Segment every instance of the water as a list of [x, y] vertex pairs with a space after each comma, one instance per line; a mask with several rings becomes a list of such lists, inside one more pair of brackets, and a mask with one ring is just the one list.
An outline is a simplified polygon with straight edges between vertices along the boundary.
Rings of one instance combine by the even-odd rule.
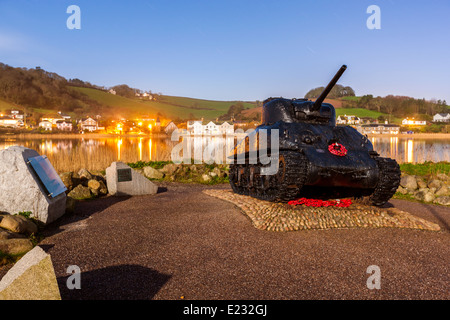
[[[46, 155], [58, 171], [73, 171], [83, 167], [92, 170], [103, 170], [113, 161], [135, 162], [140, 161], [163, 161], [171, 159], [171, 151], [179, 143], [170, 140], [170, 138], [128, 137], [80, 138], [79, 136], [58, 138], [49, 137], [29, 136], [25, 138], [14, 136], [0, 136], [0, 150], [15, 145], [21, 145], [36, 150], [39, 154]], [[436, 139], [426, 139], [418, 137], [371, 137], [375, 149], [381, 156], [395, 159], [400, 163], [422, 163], [426, 161], [438, 162], [443, 161], [450, 161], [450, 138]], [[190, 138], [196, 140], [196, 145], [207, 145], [212, 141], [216, 143], [231, 143], [229, 141], [220, 140], [202, 137], [204, 138]], [[192, 150], [192, 159], [196, 151]]]

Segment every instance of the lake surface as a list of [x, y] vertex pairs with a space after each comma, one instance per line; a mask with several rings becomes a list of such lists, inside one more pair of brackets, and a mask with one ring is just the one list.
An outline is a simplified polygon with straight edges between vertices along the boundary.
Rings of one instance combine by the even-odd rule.
[[[168, 138], [132, 137], [115, 137], [95, 138], [74, 136], [73, 138], [59, 138], [34, 136], [25, 138], [10, 136], [0, 136], [0, 150], [15, 145], [24, 146], [35, 150], [39, 153], [48, 157], [57, 171], [75, 171], [81, 168], [86, 168], [90, 170], [103, 170], [113, 161], [133, 162], [140, 161], [158, 161], [171, 160], [171, 150], [178, 145], [179, 141], [172, 141]], [[427, 161], [437, 162], [444, 161], [450, 161], [450, 138], [438, 139], [422, 139], [418, 137], [370, 137], [376, 151], [382, 156], [396, 159], [400, 163], [421, 163]], [[204, 151], [205, 145], [218, 144], [233, 146], [233, 141], [227, 141], [223, 139], [199, 137], [191, 141], [193, 145], [201, 148], [200, 153], [193, 149], [192, 158]]]

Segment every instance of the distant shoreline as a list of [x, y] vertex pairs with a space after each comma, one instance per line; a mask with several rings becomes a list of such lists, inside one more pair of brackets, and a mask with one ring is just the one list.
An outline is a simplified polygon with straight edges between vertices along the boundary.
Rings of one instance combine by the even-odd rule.
[[[74, 139], [85, 138], [89, 139], [114, 138], [134, 138], [138, 137], [153, 138], [170, 138], [170, 136], [163, 133], [146, 134], [142, 135], [136, 134], [121, 134], [123, 135], [115, 134], [87, 133], [86, 134], [74, 133], [56, 133], [52, 134], [46, 133], [0, 133], [0, 138], [19, 138], [23, 139], [30, 138], [40, 138], [47, 139], [51, 138], [56, 139]], [[367, 134], [368, 137], [391, 137], [408, 138], [415, 139], [413, 138], [428, 139], [450, 139], [450, 133], [416, 133], [412, 134]]]
[[374, 137], [393, 137], [406, 138], [410, 138], [415, 139], [413, 138], [428, 139], [450, 139], [450, 133], [415, 133], [413, 134], [368, 134], [367, 136], [371, 138]]

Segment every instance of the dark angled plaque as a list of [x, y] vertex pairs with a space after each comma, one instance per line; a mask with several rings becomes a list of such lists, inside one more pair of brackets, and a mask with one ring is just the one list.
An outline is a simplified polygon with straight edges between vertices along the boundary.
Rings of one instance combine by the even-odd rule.
[[35, 172], [46, 189], [50, 197], [54, 198], [63, 193], [68, 189], [65, 186], [55, 170], [46, 156], [38, 156], [27, 159], [30, 165], [31, 165]]
[[132, 181], [132, 175], [131, 168], [127, 168], [123, 169], [117, 169], [117, 172], [118, 182], [125, 182]]

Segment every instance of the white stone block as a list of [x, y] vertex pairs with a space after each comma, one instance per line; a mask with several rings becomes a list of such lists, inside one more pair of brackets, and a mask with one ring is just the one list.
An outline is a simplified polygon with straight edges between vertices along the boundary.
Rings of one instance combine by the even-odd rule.
[[121, 162], [113, 162], [106, 170], [106, 178], [108, 191], [110, 195], [121, 196], [128, 196], [151, 195], [157, 193], [158, 187], [143, 175], [129, 167], [129, 166]]

